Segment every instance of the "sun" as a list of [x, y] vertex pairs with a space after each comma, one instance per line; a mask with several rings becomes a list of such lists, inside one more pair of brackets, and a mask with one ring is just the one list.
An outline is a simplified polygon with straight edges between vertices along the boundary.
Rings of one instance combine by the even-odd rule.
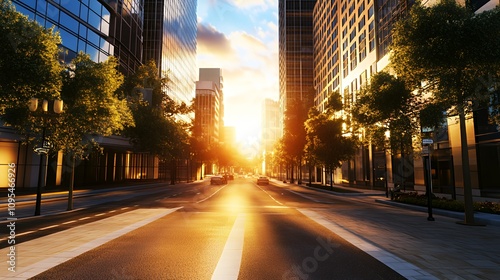
[[229, 125], [235, 127], [235, 136], [236, 144], [244, 156], [248, 158], [256, 156], [259, 152], [260, 148], [260, 137], [261, 129], [258, 121], [252, 120], [240, 120]]

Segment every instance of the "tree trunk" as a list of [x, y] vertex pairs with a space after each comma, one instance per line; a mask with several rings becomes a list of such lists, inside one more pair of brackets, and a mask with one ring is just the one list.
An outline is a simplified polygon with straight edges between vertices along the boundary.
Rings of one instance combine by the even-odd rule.
[[334, 169], [333, 168], [329, 168], [330, 174], [330, 189], [333, 190], [333, 173]]
[[467, 224], [474, 224], [474, 212], [473, 206], [472, 191], [469, 161], [468, 144], [466, 130], [466, 121], [464, 108], [461, 105], [458, 109], [460, 130], [461, 146], [462, 162], [462, 166], [464, 189], [465, 218], [464, 223]]
[[309, 168], [309, 186], [312, 186], [312, 175], [311, 177], [313, 167], [312, 166], [309, 162], [308, 166]]
[[171, 160], [171, 185], [175, 185], [176, 179], [176, 171], [177, 165], [176, 167], [176, 162], [175, 160]]
[[73, 210], [74, 206], [73, 205], [73, 194], [74, 184], [75, 166], [75, 156], [72, 152], [70, 155], [71, 159], [71, 176], [69, 184], [68, 193], [68, 199], [67, 210]]

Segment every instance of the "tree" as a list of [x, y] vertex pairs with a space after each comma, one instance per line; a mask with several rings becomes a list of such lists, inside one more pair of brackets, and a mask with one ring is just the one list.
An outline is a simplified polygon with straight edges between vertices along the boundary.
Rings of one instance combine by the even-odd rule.
[[398, 76], [406, 80], [420, 94], [426, 93], [431, 95], [437, 102], [444, 105], [447, 110], [448, 116], [458, 115], [459, 119], [461, 144], [462, 168], [464, 186], [465, 224], [474, 224], [474, 218], [472, 200], [472, 190], [470, 174], [468, 147], [465, 121], [467, 114], [473, 110], [473, 106], [491, 98], [491, 91], [487, 90], [498, 80], [500, 72], [500, 50], [498, 46], [500, 42], [500, 7], [475, 15], [468, 7], [464, 7], [451, 0], [444, 0], [431, 7], [425, 7], [418, 3], [414, 5], [408, 17], [397, 23], [394, 29], [391, 57], [391, 64]]
[[[386, 72], [379, 72], [371, 77], [370, 83], [364, 86], [357, 95], [357, 99], [352, 109], [352, 115], [356, 124], [361, 126], [365, 130], [367, 138], [374, 144], [379, 147], [385, 147], [387, 140], [385, 135], [387, 130], [390, 133], [389, 144], [390, 149], [393, 154], [397, 153], [401, 154], [402, 164], [405, 157], [411, 155], [413, 151], [412, 144], [412, 138], [419, 135], [418, 112], [422, 104], [417, 96], [412, 94], [412, 90], [407, 87], [405, 81]], [[401, 178], [401, 185], [404, 185], [404, 170], [400, 170]]]
[[350, 159], [354, 156], [357, 146], [357, 142], [352, 135], [346, 135], [343, 130], [343, 120], [340, 118], [336, 118], [336, 112], [341, 110], [342, 105], [339, 92], [335, 92], [329, 98], [325, 112], [320, 113], [314, 108], [310, 110], [308, 119], [305, 124], [307, 144], [305, 146], [306, 156], [316, 162], [323, 164], [330, 174], [330, 185], [333, 189], [333, 171], [337, 168], [341, 167], [343, 162]]
[[123, 76], [118, 70], [117, 58], [111, 57], [106, 61], [101, 63], [93, 62], [88, 54], [79, 53], [62, 74], [63, 85], [61, 95], [64, 102], [64, 113], [58, 119], [58, 123], [52, 139], [55, 150], [61, 150], [71, 158], [71, 177], [69, 191], [68, 210], [72, 209], [72, 194], [74, 179], [75, 159], [84, 158], [99, 145], [98, 138], [115, 134], [121, 131], [127, 126], [133, 126], [134, 122], [126, 101], [118, 97], [116, 92], [123, 82]]
[[36, 22], [17, 12], [11, 2], [6, 0], [0, 0], [0, 115], [3, 121], [17, 129], [20, 134], [26, 136], [29, 141], [29, 135], [41, 135], [40, 128], [41, 119], [29, 113], [28, 106], [29, 99], [35, 97], [41, 99], [53, 100], [59, 99], [62, 82], [60, 74], [62, 68], [57, 59], [59, 52], [58, 45], [61, 41], [60, 36], [51, 29], [45, 29]]
[[[300, 100], [293, 100], [289, 105], [285, 113], [284, 125], [283, 144], [284, 152], [286, 152], [289, 156], [291, 168], [291, 182], [294, 183], [294, 165], [298, 166], [300, 171], [306, 142], [306, 134], [304, 124], [307, 118], [309, 107]], [[301, 173], [299, 172], [298, 179], [300, 183], [301, 180]]]
[[[171, 168], [171, 183], [174, 184], [176, 180], [176, 160], [182, 158], [188, 158], [189, 150], [189, 138], [188, 131], [190, 125], [178, 118], [178, 114], [187, 114], [191, 110], [183, 103], [178, 104], [166, 94], [170, 81], [167, 74], [160, 76], [154, 61], [150, 60], [149, 62], [141, 66], [135, 74], [128, 78], [121, 90], [123, 95], [129, 97], [130, 103], [135, 125], [126, 129], [125, 134], [129, 137], [132, 144], [138, 149], [155, 155], [165, 162], [170, 162]], [[151, 92], [150, 100], [145, 99], [144, 92]]]

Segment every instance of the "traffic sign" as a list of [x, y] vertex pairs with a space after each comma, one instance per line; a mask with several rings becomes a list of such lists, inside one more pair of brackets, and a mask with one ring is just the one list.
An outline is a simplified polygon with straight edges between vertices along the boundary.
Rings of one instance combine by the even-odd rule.
[[428, 145], [433, 144], [433, 140], [431, 139], [423, 139], [422, 142], [423, 145]]
[[422, 149], [421, 155], [424, 156], [428, 156], [430, 155], [430, 151], [429, 146], [423, 146]]

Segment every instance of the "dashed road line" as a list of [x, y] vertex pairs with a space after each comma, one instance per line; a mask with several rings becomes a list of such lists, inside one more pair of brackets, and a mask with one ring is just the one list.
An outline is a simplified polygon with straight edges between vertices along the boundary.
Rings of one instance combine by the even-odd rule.
[[57, 227], [61, 226], [58, 224], [57, 225], [53, 225], [42, 228], [39, 229], [39, 231], [45, 230]]
[[36, 232], [34, 231], [26, 231], [28, 232], [25, 232], [21, 233], [15, 235], [17, 236], [21, 236], [30, 234]]

